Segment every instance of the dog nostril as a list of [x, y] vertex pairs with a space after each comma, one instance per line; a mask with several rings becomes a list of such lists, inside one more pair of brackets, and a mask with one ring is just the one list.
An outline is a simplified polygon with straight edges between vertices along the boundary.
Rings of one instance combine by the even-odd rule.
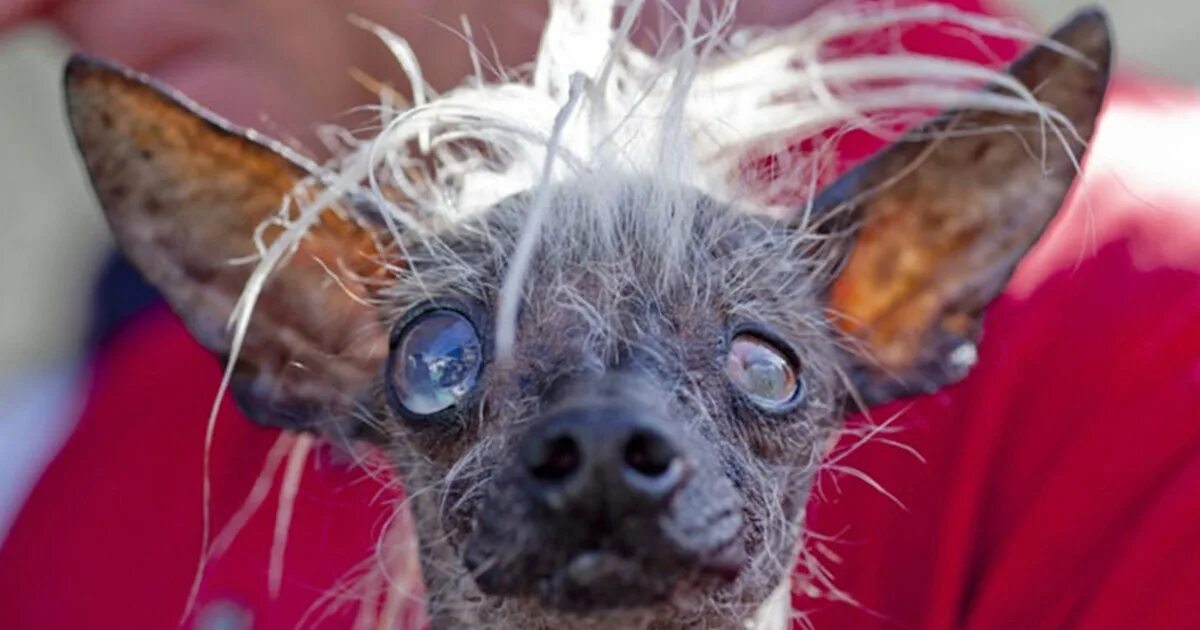
[[657, 434], [644, 431], [637, 431], [630, 438], [626, 444], [624, 451], [624, 457], [625, 463], [628, 467], [646, 477], [657, 478], [666, 474], [670, 469], [676, 458], [676, 452], [663, 437]]
[[580, 451], [576, 440], [567, 434], [542, 442], [530, 462], [530, 471], [535, 478], [545, 481], [563, 481], [574, 473], [580, 467]]

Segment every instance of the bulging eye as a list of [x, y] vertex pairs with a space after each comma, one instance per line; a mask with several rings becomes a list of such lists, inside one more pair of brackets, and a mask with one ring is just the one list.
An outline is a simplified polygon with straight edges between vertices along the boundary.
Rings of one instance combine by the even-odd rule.
[[757, 404], [771, 408], [777, 408], [788, 404], [796, 397], [799, 387], [794, 361], [774, 344], [754, 334], [742, 333], [732, 339], [727, 357], [725, 370], [732, 382]]
[[403, 328], [393, 345], [390, 368], [390, 392], [395, 404], [410, 415], [425, 416], [449, 409], [468, 395], [477, 385], [483, 362], [482, 345], [476, 328], [468, 318], [456, 311], [447, 309], [436, 309], [420, 314]]

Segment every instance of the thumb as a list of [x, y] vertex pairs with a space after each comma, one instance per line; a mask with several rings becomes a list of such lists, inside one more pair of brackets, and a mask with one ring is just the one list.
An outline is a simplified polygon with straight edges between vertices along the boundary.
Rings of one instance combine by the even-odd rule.
[[55, 0], [0, 0], [0, 33], [38, 16], [48, 13], [56, 3]]

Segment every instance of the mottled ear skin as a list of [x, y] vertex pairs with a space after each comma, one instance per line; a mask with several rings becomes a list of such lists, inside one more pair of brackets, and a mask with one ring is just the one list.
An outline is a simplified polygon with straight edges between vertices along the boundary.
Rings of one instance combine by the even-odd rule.
[[1042, 102], [1063, 115], [1075, 128], [1058, 136], [1036, 116], [982, 111], [949, 111], [917, 129], [831, 186], [816, 201], [817, 216], [829, 217], [825, 229], [854, 235], [844, 266], [828, 291], [828, 309], [839, 328], [848, 336], [848, 357], [861, 399], [869, 406], [913, 394], [930, 392], [962, 379], [973, 365], [984, 308], [1001, 293], [1019, 261], [1035, 243], [1062, 205], [1095, 127], [1108, 82], [1112, 51], [1108, 20], [1099, 9], [1081, 11], [1050, 37], [1078, 53], [1072, 56], [1040, 45], [1011, 65], [1010, 72]]
[[[231, 350], [230, 314], [255, 265], [244, 260], [255, 253], [255, 229], [280, 209], [285, 197], [313, 168], [293, 153], [250, 132], [238, 130], [141, 75], [86, 57], [74, 56], [66, 67], [64, 81], [67, 113], [78, 147], [119, 248], [152, 285], [158, 288], [195, 337], [218, 356], [227, 357]], [[368, 295], [363, 279], [379, 274], [380, 266], [375, 236], [342, 207], [330, 207], [286, 264], [270, 277], [258, 301], [234, 371], [233, 392], [244, 412], [259, 423], [293, 429], [310, 429], [327, 418], [343, 414], [376, 375], [386, 351], [386, 334], [374, 309], [362, 302]], [[262, 234], [267, 242], [280, 231], [276, 226]]]

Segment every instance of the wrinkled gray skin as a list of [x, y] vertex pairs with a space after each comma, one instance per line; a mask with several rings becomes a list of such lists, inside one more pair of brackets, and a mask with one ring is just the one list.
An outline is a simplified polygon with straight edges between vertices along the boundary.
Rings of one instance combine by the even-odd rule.
[[[839, 422], [837, 362], [832, 347], [834, 336], [820, 310], [818, 261], [797, 254], [805, 248], [804, 236], [772, 221], [733, 212], [691, 191], [664, 190], [649, 181], [631, 180], [598, 195], [584, 181], [560, 186], [525, 289], [513, 362], [488, 362], [476, 395], [451, 414], [417, 423], [389, 410], [390, 420], [378, 425], [411, 494], [435, 627], [465, 627], [469, 624], [523, 628], [627, 627], [653, 619], [653, 628], [735, 625], [750, 616], [792, 567], [798, 530], [819, 450]], [[528, 490], [517, 450], [522, 439], [558, 404], [594, 406], [612, 402], [653, 415], [680, 445], [690, 474], [664, 510], [604, 524], [597, 514], [556, 516], [541, 508]], [[528, 205], [519, 197], [426, 243], [409, 243], [409, 271], [390, 292], [395, 303], [409, 305], [427, 300], [478, 302], [478, 313], [495, 313], [497, 296]], [[747, 328], [784, 341], [797, 355], [803, 392], [792, 408], [773, 412], [755, 404], [731, 383], [723, 370], [730, 333]], [[582, 551], [599, 546], [618, 560], [592, 585], [572, 583], [567, 567]], [[476, 324], [487, 339], [493, 324], [480, 314]], [[668, 242], [674, 229], [689, 235], [673, 248]], [[720, 570], [705, 570], [704, 561], [721, 564]], [[467, 579], [469, 565], [480, 579]]]

